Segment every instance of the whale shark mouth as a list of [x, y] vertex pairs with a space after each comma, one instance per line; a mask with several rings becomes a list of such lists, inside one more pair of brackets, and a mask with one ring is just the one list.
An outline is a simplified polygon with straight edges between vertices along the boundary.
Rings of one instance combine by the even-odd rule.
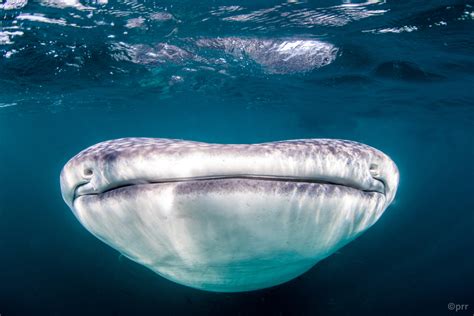
[[379, 190], [375, 189], [366, 189], [353, 183], [348, 183], [342, 180], [336, 181], [331, 181], [312, 178], [276, 176], [256, 175], [225, 175], [221, 176], [184, 177], [155, 180], [151, 181], [147, 180], [134, 180], [118, 182], [109, 186], [105, 189], [101, 191], [88, 193], [82, 193], [78, 192], [82, 186], [86, 185], [87, 183], [77, 186], [74, 193], [73, 201], [80, 196], [93, 195], [102, 195], [139, 185], [147, 185], [173, 183], [197, 182], [202, 182], [220, 180], [240, 180], [278, 182], [286, 182], [312, 184], [338, 186], [353, 189], [367, 193], [377, 193], [385, 195], [385, 184], [383, 180], [377, 179], [376, 180], [381, 182], [383, 189]]

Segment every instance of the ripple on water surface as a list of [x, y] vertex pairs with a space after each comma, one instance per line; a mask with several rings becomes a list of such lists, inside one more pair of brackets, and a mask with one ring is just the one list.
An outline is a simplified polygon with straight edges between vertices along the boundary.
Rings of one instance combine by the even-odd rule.
[[[0, 3], [3, 20], [0, 26], [0, 84], [27, 84], [26, 94], [46, 84], [52, 89], [56, 86], [62, 91], [93, 86], [123, 86], [164, 95], [178, 92], [189, 91], [238, 96], [255, 94], [254, 86], [257, 81], [262, 95], [306, 85], [308, 89], [323, 89], [327, 87], [354, 87], [354, 93], [360, 90], [386, 88], [404, 89], [403, 85], [461, 80], [472, 73], [466, 70], [471, 63], [471, 53], [474, 43], [467, 33], [473, 26], [474, 9], [470, 4], [414, 5], [390, 3], [382, 1], [331, 1], [323, 5], [294, 1], [247, 2], [231, 5], [221, 5], [204, 1], [197, 3], [164, 1], [159, 3], [127, 0], [110, 1], [104, 0], [43, 0], [37, 1], [7, 0]], [[328, 91], [321, 91], [320, 97], [324, 98]]]

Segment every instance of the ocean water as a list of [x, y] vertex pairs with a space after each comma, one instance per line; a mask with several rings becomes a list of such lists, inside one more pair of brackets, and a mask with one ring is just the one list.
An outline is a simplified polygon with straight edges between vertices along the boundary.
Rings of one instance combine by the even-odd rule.
[[[0, 0], [0, 281], [0, 315], [26, 315], [474, 315], [474, 79], [474, 3], [470, 1], [269, 1], [27, 0]], [[62, 200], [59, 185], [59, 172], [67, 160], [84, 148], [104, 140], [133, 136], [174, 138], [223, 143], [247, 143], [300, 138], [339, 138], [360, 141], [386, 152], [398, 165], [401, 177], [397, 197], [379, 221], [364, 234], [293, 281], [272, 288], [246, 293], [228, 294], [199, 291], [170, 282], [126, 258], [85, 231]], [[448, 304], [458, 305], [458, 312]]]

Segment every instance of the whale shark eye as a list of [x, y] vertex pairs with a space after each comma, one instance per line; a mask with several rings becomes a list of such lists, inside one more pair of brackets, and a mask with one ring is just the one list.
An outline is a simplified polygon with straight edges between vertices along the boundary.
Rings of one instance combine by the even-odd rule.
[[377, 164], [373, 163], [371, 165], [370, 163], [369, 170], [370, 174], [374, 177], [379, 177], [380, 175], [379, 170], [379, 166]]
[[89, 168], [87, 168], [83, 170], [83, 175], [85, 178], [89, 178], [92, 177], [93, 173], [93, 170]]

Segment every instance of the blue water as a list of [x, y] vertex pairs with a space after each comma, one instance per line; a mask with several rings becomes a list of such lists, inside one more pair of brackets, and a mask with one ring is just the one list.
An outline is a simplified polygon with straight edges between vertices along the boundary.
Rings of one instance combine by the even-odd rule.
[[[336, 315], [474, 315], [474, 185], [474, 3], [467, 1], [258, 1], [0, 0], [0, 315]], [[246, 143], [299, 138], [341, 138], [363, 142], [388, 153], [400, 168], [401, 181], [395, 202], [369, 231], [295, 280], [270, 289], [238, 294], [218, 294], [195, 290], [172, 283], [124, 257], [92, 236], [80, 225], [61, 198], [58, 173], [69, 158], [86, 147], [104, 140], [129, 136], [164, 137], [224, 143]], [[468, 304], [467, 310], [450, 311], [447, 304]]]

